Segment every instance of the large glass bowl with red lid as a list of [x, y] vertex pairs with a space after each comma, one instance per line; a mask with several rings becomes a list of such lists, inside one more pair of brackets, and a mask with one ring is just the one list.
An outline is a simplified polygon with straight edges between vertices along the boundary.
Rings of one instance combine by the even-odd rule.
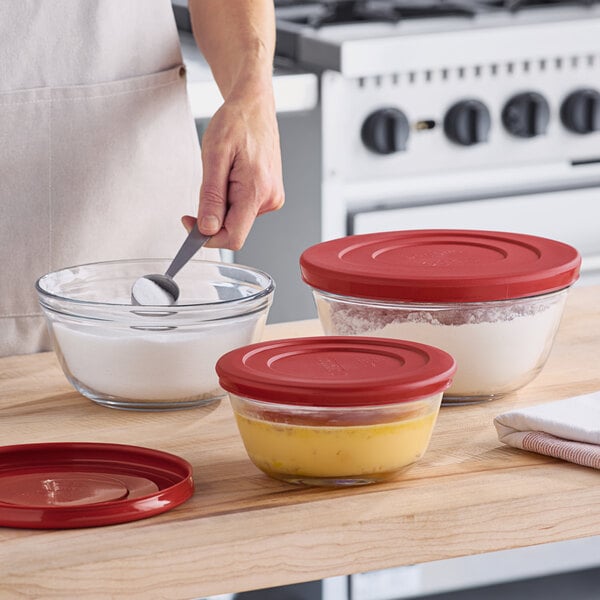
[[444, 403], [469, 403], [497, 398], [521, 388], [533, 379], [545, 365], [559, 325], [568, 291], [578, 277], [581, 259], [577, 250], [569, 245], [552, 239], [516, 233], [478, 230], [406, 230], [350, 236], [317, 244], [303, 251], [300, 261], [303, 280], [312, 287], [320, 320], [327, 335], [377, 336], [413, 340], [443, 348], [457, 360], [457, 371], [452, 384], [444, 394]]
[[229, 394], [241, 437], [251, 461], [269, 476], [292, 483], [325, 486], [341, 486], [367, 484], [390, 479], [421, 458], [427, 449], [439, 410], [443, 391], [448, 387], [455, 369], [455, 360], [444, 351], [427, 345], [391, 339], [321, 336], [262, 342], [233, 350], [220, 358], [216, 366], [220, 384]]

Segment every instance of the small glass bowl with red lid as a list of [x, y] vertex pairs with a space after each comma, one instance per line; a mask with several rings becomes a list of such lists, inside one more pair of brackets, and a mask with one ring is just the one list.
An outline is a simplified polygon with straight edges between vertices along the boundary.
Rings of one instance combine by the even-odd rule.
[[579, 275], [581, 257], [575, 248], [559, 241], [525, 234], [476, 230], [406, 230], [349, 236], [317, 244], [303, 251], [300, 261], [303, 280], [312, 287], [321, 323], [327, 335], [377, 336], [413, 340], [442, 348], [453, 356], [457, 363], [457, 372], [442, 402], [463, 404], [497, 398], [521, 388], [538, 374], [547, 360], [559, 325], [568, 291]]
[[450, 384], [455, 368], [455, 360], [444, 351], [424, 344], [389, 339], [345, 336], [320, 336], [262, 342], [232, 350], [218, 360], [216, 368], [220, 384], [229, 394], [239, 431], [249, 457], [256, 466], [269, 476], [295, 484], [326, 486], [342, 486], [368, 484], [390, 479], [421, 458], [428, 446], [439, 411], [443, 392]]

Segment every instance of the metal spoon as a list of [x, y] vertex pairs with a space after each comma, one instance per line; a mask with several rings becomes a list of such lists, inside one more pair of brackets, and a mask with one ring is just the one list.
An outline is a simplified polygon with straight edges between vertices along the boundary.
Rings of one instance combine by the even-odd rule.
[[179, 297], [180, 293], [179, 287], [173, 278], [201, 247], [209, 240], [211, 236], [201, 234], [198, 228], [194, 226], [183, 243], [164, 275], [160, 274], [148, 274], [137, 279], [134, 283], [131, 290], [131, 304], [138, 305], [167, 306], [175, 303]]

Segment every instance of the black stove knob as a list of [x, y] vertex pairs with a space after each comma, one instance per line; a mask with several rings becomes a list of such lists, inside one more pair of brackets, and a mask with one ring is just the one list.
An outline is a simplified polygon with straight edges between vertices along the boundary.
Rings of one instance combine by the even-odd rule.
[[362, 125], [361, 136], [363, 142], [367, 148], [376, 153], [385, 155], [405, 150], [407, 141], [409, 136], [409, 123], [405, 114], [400, 110], [396, 108], [383, 108], [377, 110], [369, 115]]
[[514, 96], [507, 102], [502, 111], [502, 121], [508, 132], [515, 136], [525, 138], [529, 138], [545, 134], [550, 118], [550, 111], [548, 103], [544, 97], [538, 93], [534, 92], [525, 92]]
[[459, 102], [452, 106], [445, 115], [444, 122], [444, 130], [447, 137], [454, 142], [463, 145], [468, 146], [487, 141], [491, 123], [490, 113], [484, 103], [474, 99], [467, 99]]
[[560, 112], [562, 122], [566, 128], [573, 132], [581, 134], [586, 134], [600, 130], [600, 93], [593, 89], [581, 89], [572, 93], [563, 101]]

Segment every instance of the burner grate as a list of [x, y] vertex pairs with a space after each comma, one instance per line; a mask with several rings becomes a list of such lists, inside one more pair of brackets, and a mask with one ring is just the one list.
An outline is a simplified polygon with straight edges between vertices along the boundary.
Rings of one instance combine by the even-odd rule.
[[390, 22], [394, 23], [405, 19], [456, 16], [473, 16], [477, 11], [475, 5], [464, 2], [449, 0], [404, 0], [396, 1], [392, 0], [376, 2], [365, 0], [330, 0], [322, 3], [327, 8], [319, 14], [313, 15], [306, 18], [306, 24], [316, 28], [331, 24], [344, 24], [360, 22]]
[[477, 14], [495, 11], [508, 11], [515, 12], [522, 9], [552, 6], [589, 6], [597, 4], [600, 0], [323, 0], [319, 1], [289, 0], [279, 0], [281, 6], [292, 6], [310, 5], [315, 9], [309, 13], [285, 19], [294, 23], [319, 28], [326, 25], [385, 22], [396, 23], [403, 20], [448, 17], [471, 17]]
[[600, 0], [475, 0], [480, 4], [488, 7], [507, 10], [513, 12], [526, 8], [531, 8], [553, 6], [591, 6], [597, 3]]

